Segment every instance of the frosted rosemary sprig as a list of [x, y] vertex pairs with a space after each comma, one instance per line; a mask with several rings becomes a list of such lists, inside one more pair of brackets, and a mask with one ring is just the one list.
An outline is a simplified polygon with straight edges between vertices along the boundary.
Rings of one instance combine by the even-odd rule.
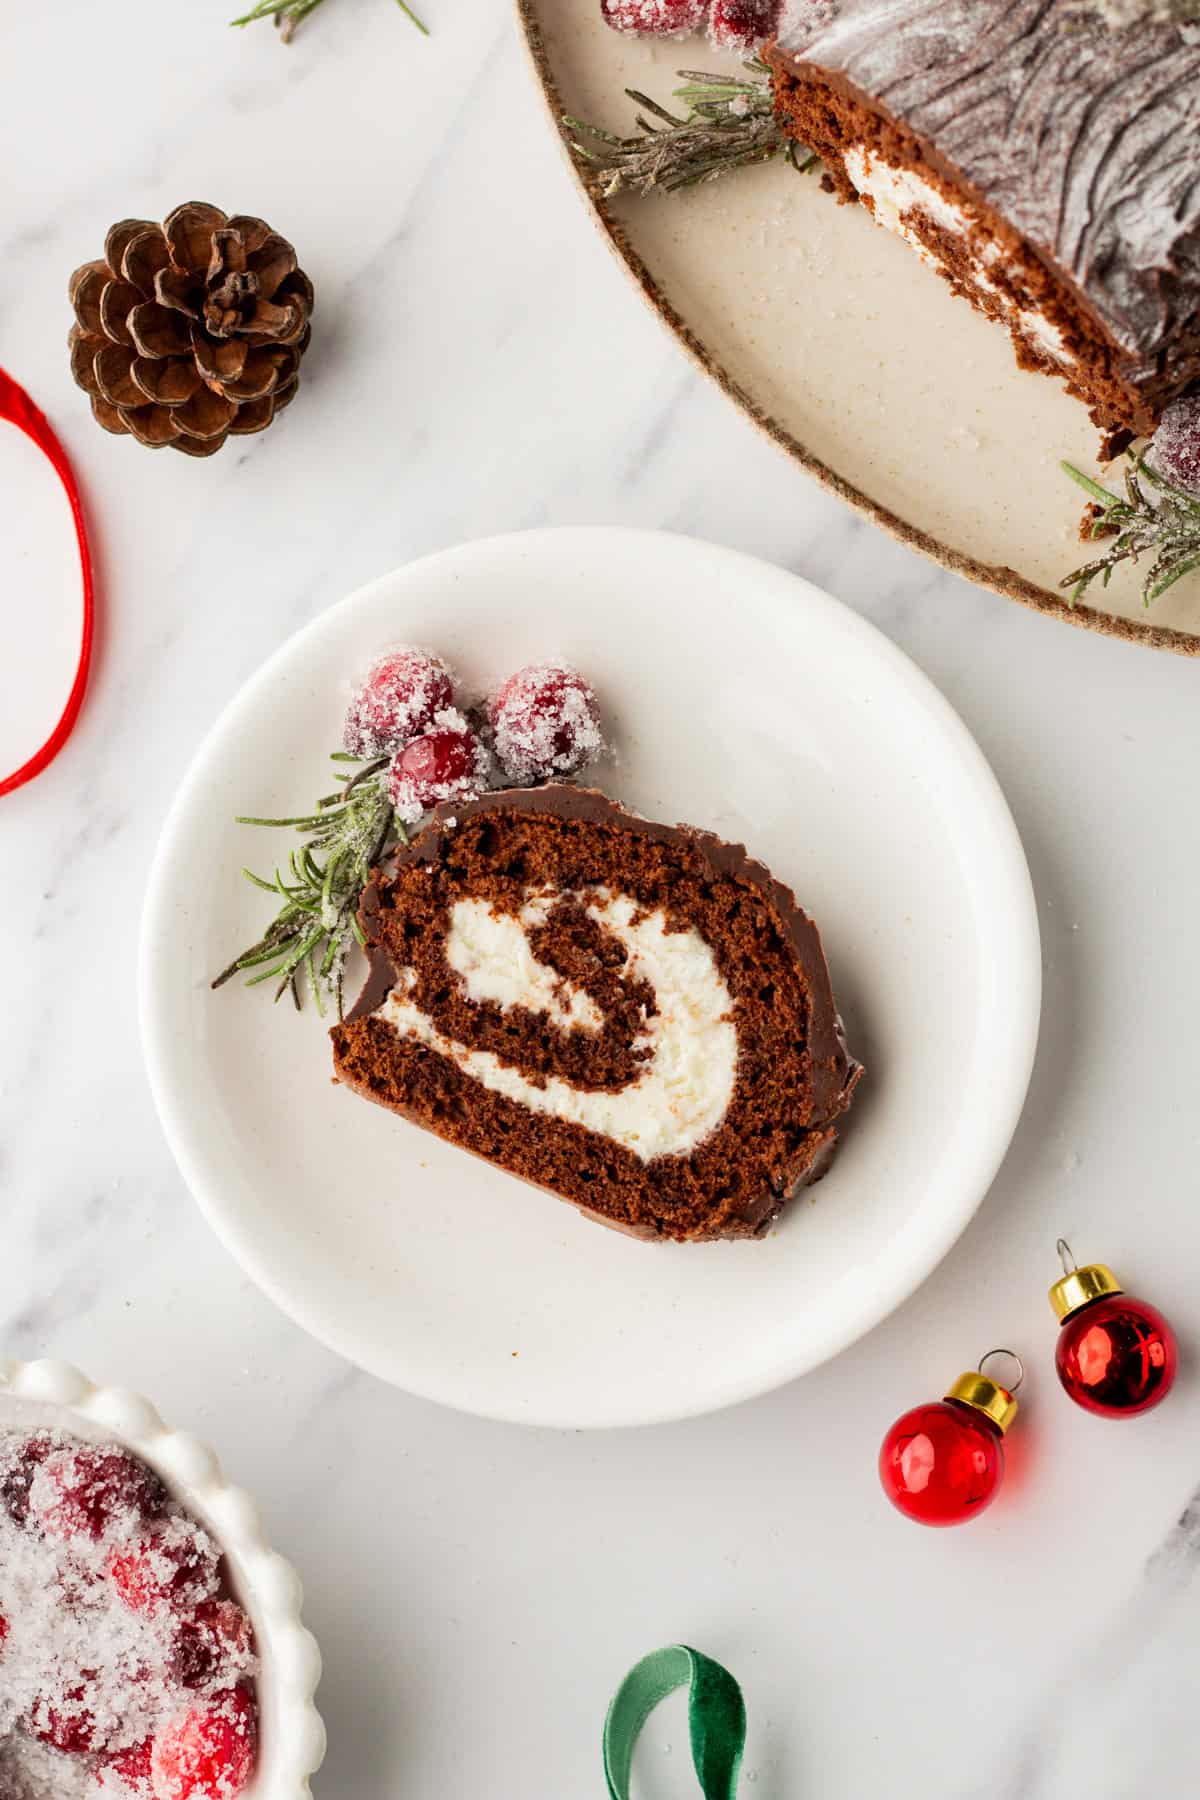
[[[241, 27], [265, 18], [272, 18], [280, 33], [281, 41], [289, 43], [298, 27], [323, 0], [257, 0], [256, 4], [244, 15], [230, 22], [234, 26]], [[400, 9], [424, 35], [429, 35], [428, 27], [405, 0], [395, 0]]]
[[715, 179], [733, 169], [786, 156], [800, 173], [812, 167], [820, 160], [803, 152], [784, 133], [775, 116], [769, 68], [756, 57], [746, 61], [747, 79], [687, 70], [677, 71], [683, 85], [673, 90], [673, 97], [687, 108], [681, 117], [637, 90], [625, 89], [627, 96], [640, 110], [636, 115], [637, 133], [625, 138], [566, 114], [562, 120], [570, 147], [606, 198], [626, 189], [643, 194], [658, 189], [670, 193]]
[[[1113, 492], [1065, 461], [1062, 469], [1092, 498], [1099, 510], [1088, 535], [1110, 540], [1102, 554], [1064, 577], [1059, 586], [1071, 589], [1070, 601], [1073, 606], [1098, 576], [1106, 588], [1116, 567], [1124, 561], [1137, 562], [1144, 554], [1154, 557], [1142, 583], [1142, 602], [1147, 607], [1182, 577], [1200, 566], [1200, 501], [1166, 480], [1146, 462], [1144, 452], [1129, 454], [1125, 477], [1125, 496]], [[1154, 490], [1153, 497], [1142, 483]]]
[[[324, 1015], [324, 993], [332, 994], [341, 1018], [343, 969], [352, 941], [364, 942], [356, 910], [372, 871], [396, 842], [407, 842], [407, 833], [396, 818], [382, 777], [390, 759], [381, 757], [362, 764], [335, 793], [324, 796], [310, 814], [281, 818], [238, 816], [237, 823], [274, 828], [296, 828], [302, 840], [289, 854], [287, 878], [277, 866], [270, 881], [244, 868], [242, 873], [257, 887], [280, 898], [283, 904], [265, 934], [211, 982], [214, 989], [247, 970], [248, 987], [275, 980], [275, 1001], [290, 989], [298, 1010], [306, 978], [319, 1014]], [[353, 765], [361, 760], [337, 751], [330, 760]]]

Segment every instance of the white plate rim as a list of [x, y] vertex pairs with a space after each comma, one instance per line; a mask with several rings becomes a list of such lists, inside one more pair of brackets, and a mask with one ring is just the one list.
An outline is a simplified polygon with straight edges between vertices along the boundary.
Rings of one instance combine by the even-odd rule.
[[[813, 1371], [865, 1336], [917, 1291], [950, 1251], [980, 1207], [1006, 1155], [1022, 1111], [1033, 1068], [1040, 1026], [1042, 967], [1036, 900], [1023, 846], [1000, 783], [967, 726], [937, 686], [877, 627], [804, 577], [747, 553], [686, 534], [632, 527], [587, 525], [546, 527], [491, 535], [442, 548], [388, 571], [323, 610], [278, 646], [228, 701], [201, 741], [167, 811], [147, 880], [138, 949], [138, 1016], [147, 1076], [162, 1128], [180, 1172], [208, 1225], [242, 1269], [293, 1322], [347, 1361], [418, 1396], [476, 1416], [503, 1422], [569, 1429], [650, 1426], [708, 1414], [759, 1396]], [[634, 1414], [593, 1406], [586, 1418], [463, 1397], [461, 1381], [404, 1383], [363, 1345], [350, 1346], [313, 1319], [302, 1300], [277, 1280], [252, 1239], [222, 1207], [214, 1188], [219, 1185], [170, 1075], [172, 1034], [167, 1013], [167, 984], [156, 980], [156, 945], [169, 940], [173, 863], [193, 805], [205, 788], [209, 763], [226, 735], [297, 648], [391, 584], [399, 573], [414, 581], [435, 563], [531, 549], [544, 540], [585, 537], [685, 544], [747, 570], [765, 570], [796, 585], [809, 605], [824, 610], [898, 681], [952, 747], [977, 793], [972, 829], [987, 838], [1008, 875], [1007, 903], [996, 913], [1009, 932], [1011, 973], [1004, 1034], [996, 1050], [994, 1101], [960, 1185], [964, 1199], [927, 1229], [918, 1251], [891, 1266], [857, 1314], [830, 1333], [821, 1350], [782, 1359], [767, 1378], [739, 1379], [733, 1362], [701, 1397], [664, 1406], [649, 1400]]]

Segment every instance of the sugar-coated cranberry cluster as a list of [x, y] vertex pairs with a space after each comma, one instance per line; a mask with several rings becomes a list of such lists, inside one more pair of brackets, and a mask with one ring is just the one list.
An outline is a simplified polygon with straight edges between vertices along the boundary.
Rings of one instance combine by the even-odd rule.
[[745, 52], [754, 50], [777, 30], [784, 0], [601, 0], [601, 15], [610, 26], [621, 32], [652, 36], [685, 36], [707, 28], [712, 43], [719, 48]]
[[0, 1800], [236, 1800], [253, 1777], [257, 1742], [256, 1656], [251, 1621], [228, 1591], [220, 1549], [142, 1461], [117, 1445], [86, 1443], [53, 1431], [0, 1432]]
[[432, 651], [401, 645], [376, 658], [351, 700], [342, 737], [348, 753], [367, 758], [389, 757], [388, 792], [400, 821], [412, 826], [435, 804], [473, 798], [504, 781], [524, 786], [576, 773], [604, 751], [597, 698], [583, 676], [566, 664], [551, 662], [520, 669], [477, 709], [456, 707], [456, 680], [446, 663]]

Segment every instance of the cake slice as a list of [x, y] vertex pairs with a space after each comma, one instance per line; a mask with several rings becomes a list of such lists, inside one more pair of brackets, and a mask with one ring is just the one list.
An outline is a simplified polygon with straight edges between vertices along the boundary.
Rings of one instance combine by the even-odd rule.
[[879, 221], [900, 234], [968, 300], [1010, 329], [1020, 364], [1058, 376], [1087, 403], [1111, 453], [1153, 430], [1166, 404], [1200, 376], [1200, 27], [1144, 21], [1120, 30], [1072, 0], [790, 0], [768, 56], [778, 112], [788, 134], [818, 154], [840, 199], [862, 202]]
[[846, 1053], [818, 932], [789, 892], [741, 848], [687, 827], [652, 824], [593, 791], [560, 784], [502, 792], [440, 810], [365, 893], [360, 914], [371, 966], [359, 1002], [331, 1033], [336, 1076], [346, 1087], [569, 1201], [602, 1222], [648, 1238], [695, 1240], [760, 1235], [798, 1188], [825, 1173], [861, 1070]]

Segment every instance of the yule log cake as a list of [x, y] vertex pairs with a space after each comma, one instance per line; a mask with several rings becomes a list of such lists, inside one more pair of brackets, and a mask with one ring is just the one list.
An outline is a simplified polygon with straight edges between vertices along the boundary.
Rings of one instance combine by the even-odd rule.
[[1089, 406], [1112, 451], [1152, 431], [1165, 405], [1200, 376], [1200, 26], [1145, 21], [1120, 29], [1069, 0], [790, 0], [768, 54], [779, 114], [789, 135], [819, 154], [840, 199], [861, 202], [939, 268], [959, 293], [1011, 329], [1021, 363], [1062, 376]]
[[363, 1096], [569, 1201], [603, 1222], [648, 1238], [694, 1240], [760, 1235], [798, 1188], [825, 1173], [860, 1070], [846, 1053], [818, 931], [785, 888], [743, 850], [706, 833], [644, 821], [594, 791], [558, 784], [444, 806], [364, 896], [361, 913], [371, 967], [358, 1004], [331, 1033], [337, 1079]]

